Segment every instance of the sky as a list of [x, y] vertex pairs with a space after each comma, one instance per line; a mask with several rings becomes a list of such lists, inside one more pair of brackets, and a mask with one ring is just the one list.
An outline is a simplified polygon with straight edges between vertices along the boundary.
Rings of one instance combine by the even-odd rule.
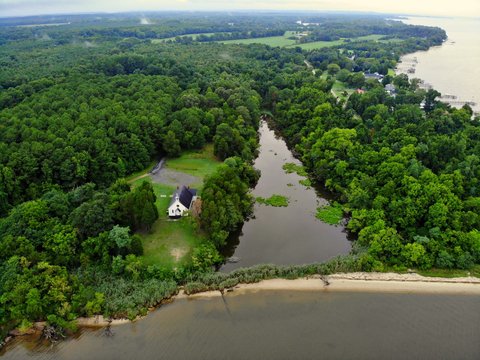
[[143, 11], [182, 10], [253, 10], [257, 9], [266, 10], [301, 10], [356, 11], [436, 16], [455, 16], [480, 17], [480, 0], [347, 0], [251, 0], [0, 0], [0, 17], [66, 13]]

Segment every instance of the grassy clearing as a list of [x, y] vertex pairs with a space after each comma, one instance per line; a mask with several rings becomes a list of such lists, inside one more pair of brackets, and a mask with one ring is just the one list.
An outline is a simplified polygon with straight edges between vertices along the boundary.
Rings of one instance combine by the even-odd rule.
[[[211, 174], [214, 173], [217, 168], [221, 163], [215, 156], [213, 153], [213, 144], [209, 144], [202, 149], [203, 150], [185, 152], [180, 157], [173, 159], [168, 159], [165, 166], [170, 169], [192, 175], [202, 179]], [[194, 184], [199, 188], [200, 188], [202, 184]]]
[[305, 166], [294, 164], [296, 163], [287, 163], [285, 164], [284, 164], [282, 168], [284, 169], [287, 174], [293, 173], [297, 173], [299, 176], [303, 176], [305, 177], [308, 175], [304, 167]]
[[[371, 35], [359, 37], [358, 38], [342, 39], [334, 41], [319, 41], [300, 44], [294, 39], [290, 39], [298, 33], [297, 31], [286, 31], [283, 36], [275, 36], [258, 38], [238, 39], [221, 41], [217, 41], [224, 44], [242, 44], [246, 45], [253, 44], [264, 44], [273, 47], [299, 47], [306, 51], [311, 50], [320, 49], [326, 47], [338, 46], [344, 44], [348, 41], [350, 42], [365, 41], [380, 41], [384, 42], [397, 41], [400, 39], [380, 40], [385, 35]], [[175, 39], [175, 37], [162, 39], [153, 39], [152, 43], [159, 43]], [[181, 37], [190, 36], [195, 40], [200, 34], [181, 35]], [[214, 33], [205, 33], [203, 35], [211, 35]]]
[[256, 200], [258, 203], [270, 206], [277, 207], [287, 207], [289, 203], [289, 198], [281, 195], [275, 194], [268, 198], [258, 197], [257, 196]]
[[355, 91], [355, 89], [347, 87], [349, 86], [343, 82], [336, 80], [333, 86], [332, 87], [332, 92], [337, 98], [345, 100]]
[[143, 261], [148, 265], [159, 264], [170, 267], [185, 263], [189, 261], [188, 255], [192, 249], [198, 246], [205, 241], [205, 237], [197, 231], [197, 227], [193, 218], [189, 217], [182, 218], [174, 221], [162, 217], [154, 224], [150, 233], [142, 236], [144, 251]]
[[338, 225], [341, 221], [343, 218], [343, 210], [341, 205], [337, 203], [333, 203], [333, 204], [326, 206], [318, 208], [317, 211], [316, 218], [328, 224], [333, 225]]
[[[133, 178], [132, 185], [136, 186], [145, 180], [151, 183], [157, 197], [156, 204], [159, 214], [159, 218], [155, 223], [149, 233], [141, 234], [144, 250], [144, 254], [143, 258], [146, 264], [159, 264], [165, 266], [172, 267], [180, 265], [188, 261], [191, 250], [205, 241], [205, 235], [197, 228], [197, 224], [190, 216], [173, 221], [168, 218], [167, 210], [176, 187], [164, 184], [153, 182], [149, 175], [140, 179], [137, 173], [137, 177]], [[203, 180], [205, 176], [212, 174], [221, 163], [213, 154], [213, 145], [209, 144], [203, 149], [199, 151], [191, 151], [183, 153], [179, 158], [166, 160], [165, 167], [173, 170], [193, 175]], [[199, 190], [203, 184], [196, 184]]]
[[264, 44], [273, 47], [286, 47], [290, 46], [295, 45], [296, 41], [288, 38], [291, 34], [289, 35], [277, 36], [260, 38], [238, 39], [234, 40], [220, 41], [224, 44]]
[[[167, 210], [175, 187], [156, 183], [152, 183], [155, 193], [157, 197], [156, 204], [159, 214], [159, 218], [154, 224], [149, 233], [141, 234], [144, 251], [143, 261], [148, 265], [159, 264], [164, 266], [171, 267], [181, 264], [187, 261], [189, 254], [192, 248], [197, 246], [205, 240], [204, 236], [199, 232], [192, 218], [184, 218], [174, 221], [168, 219]], [[151, 178], [140, 179], [135, 182], [134, 186], [144, 181], [152, 182]]]

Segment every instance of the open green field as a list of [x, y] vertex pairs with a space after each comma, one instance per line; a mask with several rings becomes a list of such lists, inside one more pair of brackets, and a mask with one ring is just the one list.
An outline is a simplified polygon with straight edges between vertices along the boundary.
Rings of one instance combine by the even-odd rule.
[[173, 159], [167, 159], [165, 167], [172, 170], [192, 175], [202, 179], [207, 176], [213, 173], [221, 163], [215, 156], [213, 152], [213, 144], [208, 144], [201, 150], [184, 152], [180, 157]]
[[352, 42], [363, 41], [380, 41], [384, 42], [397, 41], [401, 41], [400, 39], [380, 40], [384, 35], [375, 34], [356, 38], [346, 39], [342, 39], [334, 41], [320, 41], [298, 44], [295, 40], [289, 39], [297, 32], [291, 31], [287, 31], [283, 36], [279, 36], [259, 38], [254, 38], [223, 41], [221, 42], [225, 44], [263, 44], [275, 47], [299, 47], [305, 50], [313, 50], [327, 47], [338, 46], [344, 44], [348, 41]]
[[284, 35], [285, 36], [276, 36], [272, 37], [258, 38], [240, 39], [234, 40], [222, 41], [222, 43], [227, 44], [264, 44], [273, 47], [286, 47], [290, 46], [295, 45], [296, 41], [291, 39]]
[[[151, 182], [157, 199], [156, 204], [160, 218], [154, 224], [149, 233], [140, 234], [144, 249], [143, 258], [146, 264], [151, 265], [156, 264], [168, 267], [174, 267], [183, 264], [188, 261], [188, 255], [192, 249], [205, 241], [205, 236], [197, 227], [196, 221], [191, 217], [187, 217], [176, 220], [168, 219], [167, 210], [176, 187], [170, 185], [153, 182], [148, 173], [154, 164], [142, 172], [130, 176], [130, 182], [134, 187], [145, 181]], [[179, 158], [167, 159], [165, 168], [195, 176], [203, 180], [208, 175], [212, 174], [221, 163], [213, 154], [213, 145], [209, 144], [201, 150], [184, 152]], [[198, 184], [197, 189], [201, 188], [203, 184]]]
[[379, 41], [380, 38], [384, 37], [384, 35], [377, 35], [372, 35], [365, 36], [349, 39], [342, 39], [334, 41], [319, 41], [301, 44], [296, 44], [292, 46], [303, 48], [301, 49], [306, 50], [312, 50], [319, 49], [327, 47], [338, 46], [346, 43], [346, 40], [350, 40], [350, 42], [367, 41]]
[[171, 220], [163, 216], [153, 226], [151, 232], [142, 236], [144, 252], [143, 260], [148, 265], [156, 264], [168, 267], [173, 267], [188, 262], [188, 255], [192, 249], [198, 246], [205, 241], [205, 236], [198, 231], [194, 219], [190, 217], [182, 218], [178, 220]]

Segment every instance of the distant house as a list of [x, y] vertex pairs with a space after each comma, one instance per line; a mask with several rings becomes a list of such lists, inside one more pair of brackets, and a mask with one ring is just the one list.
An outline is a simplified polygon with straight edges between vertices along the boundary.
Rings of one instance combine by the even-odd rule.
[[365, 73], [364, 75], [366, 80], [371, 79], [373, 79], [381, 82], [383, 79], [385, 77], [377, 72], [374, 73]]
[[359, 88], [354, 91], [358, 94], [364, 94], [365, 92], [365, 90], [360, 88]]
[[172, 197], [172, 199], [168, 208], [168, 214], [170, 218], [179, 218], [187, 215], [192, 206], [192, 203], [196, 200], [197, 196], [197, 190], [189, 188], [185, 186], [180, 186], [175, 192]]
[[392, 84], [387, 84], [386, 86], [385, 84], [385, 89], [389, 95], [395, 97], [396, 95], [396, 87]]

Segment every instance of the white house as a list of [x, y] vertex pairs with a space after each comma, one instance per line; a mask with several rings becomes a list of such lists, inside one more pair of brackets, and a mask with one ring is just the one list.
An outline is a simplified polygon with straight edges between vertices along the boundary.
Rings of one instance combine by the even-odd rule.
[[172, 199], [168, 208], [168, 214], [170, 218], [179, 218], [188, 214], [188, 212], [191, 208], [193, 202], [196, 200], [197, 196], [196, 197], [197, 192], [195, 189], [191, 189], [184, 186], [179, 187], [181, 188], [177, 188], [176, 192], [173, 194]]
[[395, 97], [396, 95], [396, 87], [392, 84], [387, 84], [386, 86], [385, 84], [385, 89], [389, 95]]

